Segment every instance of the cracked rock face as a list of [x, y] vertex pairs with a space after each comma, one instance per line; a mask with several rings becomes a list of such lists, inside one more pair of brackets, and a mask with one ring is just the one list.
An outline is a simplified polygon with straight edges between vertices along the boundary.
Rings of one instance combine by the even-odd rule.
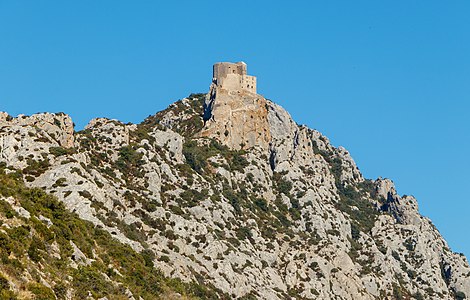
[[[197, 280], [213, 287], [228, 298], [249, 297], [264, 299], [393, 299], [400, 296], [406, 299], [454, 299], [458, 295], [470, 295], [470, 268], [464, 255], [453, 253], [430, 220], [420, 215], [416, 199], [410, 196], [399, 196], [392, 181], [388, 179], [369, 180], [364, 178], [346, 149], [334, 146], [320, 132], [296, 124], [284, 109], [257, 94], [221, 94], [211, 111], [213, 117], [204, 124], [202, 115], [206, 95], [197, 95], [177, 102], [138, 125], [127, 125], [114, 120], [95, 119], [81, 132], [73, 132], [73, 124], [67, 115], [43, 114], [13, 119], [6, 114], [0, 115], [0, 162], [6, 163], [9, 173], [20, 169], [28, 186], [43, 188], [65, 203], [67, 208], [111, 233], [114, 237], [138, 251], [147, 250], [156, 254], [154, 264], [167, 275], [188, 281]], [[74, 249], [80, 263], [88, 263], [92, 257], [83, 257], [81, 249]]]
[[67, 115], [63, 113], [43, 113], [30, 116], [20, 115], [14, 118], [13, 118], [4, 112], [0, 112], [0, 126], [5, 127], [13, 127], [18, 128], [27, 126], [35, 128], [38, 131], [42, 132], [49, 137], [56, 141], [60, 146], [67, 147], [72, 147], [74, 142], [74, 125], [71, 118]]
[[256, 146], [266, 149], [271, 139], [270, 127], [268, 121], [267, 100], [261, 96], [256, 94], [244, 91], [228, 91], [212, 86], [209, 94], [214, 98], [210, 105], [210, 112], [205, 113], [209, 115], [204, 128], [201, 132], [200, 136], [214, 138], [231, 148], [236, 149], [250, 148]]

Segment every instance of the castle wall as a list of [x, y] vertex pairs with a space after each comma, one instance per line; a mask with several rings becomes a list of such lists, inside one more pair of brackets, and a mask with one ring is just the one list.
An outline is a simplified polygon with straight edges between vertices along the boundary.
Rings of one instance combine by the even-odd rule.
[[247, 90], [251, 92], [256, 93], [256, 78], [255, 76], [245, 75], [241, 77], [241, 88]]
[[246, 75], [247, 71], [246, 70], [246, 64], [241, 62], [237, 63], [218, 63], [214, 64], [213, 69], [213, 77], [216, 78], [222, 78], [230, 74]]
[[218, 86], [224, 89], [229, 90], [238, 90], [242, 89], [242, 76], [238, 74], [227, 74], [221, 81], [220, 79], [220, 84], [218, 81]]
[[247, 67], [245, 63], [241, 62], [235, 63], [230, 63], [224, 62], [214, 64], [213, 69], [213, 82], [220, 88], [228, 90], [245, 90], [256, 94], [256, 77], [247, 75]]

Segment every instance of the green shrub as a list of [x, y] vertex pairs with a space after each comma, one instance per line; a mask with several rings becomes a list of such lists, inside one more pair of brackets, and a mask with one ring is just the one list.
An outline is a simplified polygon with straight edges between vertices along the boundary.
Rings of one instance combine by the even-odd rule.
[[268, 210], [268, 205], [266, 200], [262, 198], [256, 198], [254, 202], [255, 205], [260, 209], [265, 212], [268, 212], [269, 208]]
[[379, 212], [368, 199], [363, 197], [360, 192], [357, 191], [355, 187], [349, 185], [345, 187], [340, 186], [339, 190], [340, 200], [336, 204], [336, 208], [342, 211], [347, 213], [351, 218], [352, 223], [355, 227], [355, 229], [362, 231], [368, 234], [376, 222]]
[[352, 239], [357, 241], [360, 237], [360, 231], [358, 227], [355, 223], [351, 223], [351, 237]]
[[182, 203], [185, 204], [190, 207], [196, 206], [197, 205], [202, 201], [208, 198], [208, 190], [204, 189], [200, 192], [196, 190], [190, 189], [183, 191], [180, 195], [181, 199], [185, 202]]
[[459, 291], [455, 293], [455, 297], [457, 300], [461, 300], [466, 299], [466, 297], [465, 293], [464, 293], [460, 291]]
[[242, 170], [250, 164], [244, 156], [242, 156], [242, 152], [233, 151], [233, 155], [231, 160], [230, 162], [230, 166], [233, 172], [234, 171], [244, 171]]
[[246, 153], [242, 150], [238, 151], [234, 150], [230, 150], [227, 146], [221, 145], [218, 141], [211, 139], [207, 145], [199, 146], [196, 140], [189, 140], [184, 143], [183, 148], [183, 154], [186, 159], [186, 163], [195, 171], [202, 175], [207, 167], [207, 159], [218, 154], [225, 158], [229, 163], [232, 171], [241, 171], [250, 164], [243, 155]]
[[88, 191], [86, 190], [82, 190], [84, 191], [80, 191], [78, 192], [80, 196], [81, 196], [87, 199], [92, 200], [93, 198], [92, 194]]
[[[0, 203], [0, 212], [4, 214], [6, 218], [10, 219], [17, 215], [17, 214], [12, 208], [8, 202], [1, 200]], [[1, 190], [1, 186], [0, 188]]]
[[137, 222], [135, 222], [131, 224], [127, 224], [123, 222], [118, 222], [117, 226], [122, 233], [127, 237], [132, 240], [137, 241], [142, 243], [146, 240], [146, 236], [145, 233], [138, 228]]
[[108, 282], [98, 270], [91, 266], [80, 266], [73, 274], [73, 286], [75, 290], [75, 297], [78, 299], [88, 299], [88, 292], [89, 290], [94, 298], [100, 298], [110, 294], [110, 292], [114, 294], [114, 289], [112, 285]]
[[284, 173], [274, 173], [273, 175], [273, 179], [274, 187], [278, 192], [279, 193], [283, 193], [288, 196], [292, 188], [292, 182], [289, 181], [283, 178]]
[[119, 151], [119, 157], [115, 164], [118, 169], [125, 175], [132, 175], [138, 177], [142, 177], [141, 166], [145, 163], [142, 159], [143, 154], [135, 150], [134, 147], [130, 145], [122, 147]]
[[16, 294], [12, 291], [10, 289], [10, 285], [7, 279], [1, 274], [0, 275], [0, 299], [5, 300], [16, 300], [17, 298]]
[[173, 205], [170, 205], [169, 208], [172, 212], [178, 215], [184, 215], [185, 213], [181, 208], [181, 207]]
[[35, 297], [33, 298], [36, 300], [55, 300], [56, 298], [54, 292], [49, 288], [39, 283], [33, 283], [28, 286], [29, 290], [33, 293]]
[[61, 283], [57, 283], [53, 288], [53, 290], [58, 299], [66, 299], [67, 291], [67, 287], [64, 283], [60, 282]]
[[170, 258], [168, 256], [164, 255], [160, 256], [158, 259], [159, 261], [166, 262], [166, 263], [170, 262]]
[[58, 146], [60, 147], [50, 147], [49, 149], [49, 153], [50, 153], [56, 157], [62, 156], [65, 155], [71, 154], [75, 151], [72, 149], [68, 149]]
[[40, 251], [41, 250], [45, 250], [44, 244], [37, 238], [33, 238], [28, 249], [28, 255], [30, 259], [34, 262], [39, 262], [41, 258]]
[[7, 290], [0, 290], [0, 299], [5, 300], [14, 300], [18, 299], [16, 295], [13, 291]]
[[197, 141], [191, 140], [190, 140], [183, 145], [183, 155], [185, 156], [186, 162], [192, 169], [198, 173], [202, 174], [204, 170], [204, 169], [207, 165], [206, 161], [207, 157], [207, 153], [204, 152], [204, 149], [199, 148], [197, 145]]
[[1, 274], [0, 275], [0, 290], [8, 290], [10, 287], [10, 285], [7, 279]]
[[50, 166], [50, 162], [47, 158], [39, 161], [28, 158], [27, 161], [27, 167], [23, 170], [23, 174], [27, 175], [31, 175], [37, 177], [47, 171]]
[[231, 189], [228, 188], [224, 188], [223, 195], [227, 198], [234, 209], [236, 214], [240, 216], [242, 212], [240, 202], [241, 204], [241, 201], [240, 196]]
[[236, 235], [239, 240], [250, 239], [252, 238], [252, 234], [250, 229], [247, 227], [241, 227], [237, 229], [236, 234]]

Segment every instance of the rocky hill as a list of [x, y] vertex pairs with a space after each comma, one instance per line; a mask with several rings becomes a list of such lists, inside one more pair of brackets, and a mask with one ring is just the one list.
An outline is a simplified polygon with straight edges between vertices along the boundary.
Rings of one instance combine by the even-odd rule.
[[283, 108], [257, 94], [248, 92], [232, 93], [212, 87], [209, 94], [190, 95], [137, 125], [102, 118], [92, 120], [83, 131], [74, 132], [72, 119], [64, 114], [41, 114], [13, 117], [5, 113], [0, 115], [0, 161], [3, 165], [0, 219], [2, 223], [0, 234], [2, 261], [0, 268], [2, 293], [29, 297], [37, 286], [54, 296], [39, 299], [77, 299], [106, 297], [112, 299], [142, 298], [147, 299], [178, 297], [265, 299], [463, 299], [470, 294], [470, 268], [466, 257], [452, 252], [432, 222], [419, 214], [417, 202], [412, 196], [399, 196], [391, 180], [381, 178], [374, 180], [364, 178], [346, 149], [334, 146], [319, 132], [297, 124]]

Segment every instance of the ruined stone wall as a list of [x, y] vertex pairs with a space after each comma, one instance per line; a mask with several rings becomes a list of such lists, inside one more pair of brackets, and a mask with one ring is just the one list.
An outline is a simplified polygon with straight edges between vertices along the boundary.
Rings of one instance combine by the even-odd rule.
[[229, 91], [241, 90], [242, 88], [242, 75], [236, 74], [227, 74], [226, 76], [222, 78], [217, 80], [217, 85], [218, 87], [226, 90]]
[[235, 63], [230, 63], [224, 62], [214, 64], [213, 69], [213, 81], [219, 88], [224, 89], [228, 91], [234, 91], [245, 90], [256, 94], [256, 77], [247, 75], [247, 67], [245, 63], [241, 62]]
[[227, 74], [231, 74], [246, 75], [247, 73], [247, 67], [245, 63], [241, 62], [236, 63], [232, 63], [222, 62], [223, 63], [218, 63], [214, 64], [213, 69], [213, 77], [217, 79], [219, 79], [223, 78], [227, 76]]
[[243, 89], [247, 90], [253, 93], [256, 93], [256, 78], [255, 76], [245, 75], [241, 77], [243, 78], [242, 79], [241, 83], [242, 89]]

